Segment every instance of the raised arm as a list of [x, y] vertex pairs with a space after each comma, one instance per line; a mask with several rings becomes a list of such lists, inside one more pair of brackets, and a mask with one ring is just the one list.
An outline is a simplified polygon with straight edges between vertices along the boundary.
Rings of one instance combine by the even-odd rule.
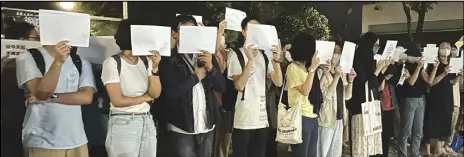
[[241, 68], [237, 55], [234, 53], [240, 53], [242, 52], [229, 53], [228, 64], [228, 72], [229, 78], [231, 78], [234, 83], [235, 88], [239, 91], [243, 91], [251, 74], [254, 64], [254, 59], [257, 54], [258, 54], [258, 50], [256, 49], [252, 49], [252, 45], [251, 45], [244, 49], [248, 60], [246, 64], [244, 69]]
[[151, 63], [150, 61], [149, 64], [149, 69], [147, 70], [148, 74], [147, 73], [148, 77], [148, 94], [153, 98], [157, 98], [160, 96], [162, 87], [161, 84], [159, 76], [159, 65], [161, 58], [160, 53], [156, 51], [154, 51], [152, 56], [150, 56]]
[[[282, 82], [283, 77], [282, 76], [282, 72], [280, 64], [280, 60], [281, 54], [282, 53], [280, 45], [274, 45], [271, 51], [272, 51], [273, 57], [272, 65], [274, 70], [269, 73], [270, 77], [275, 86], [279, 87], [283, 86], [282, 85], [283, 80]], [[267, 56], [262, 56], [265, 57]], [[266, 66], [268, 66], [267, 64]], [[268, 69], [270, 69], [269, 67]]]
[[[418, 77], [420, 72], [421, 72], [422, 66], [423, 68], [424, 61], [420, 60], [421, 61], [415, 62], [417, 63], [415, 68], [413, 72], [412, 73], [411, 77], [408, 80], [407, 78], [407, 83], [412, 86], [414, 85], [417, 80]], [[412, 72], [410, 71], [409, 71], [410, 73]]]

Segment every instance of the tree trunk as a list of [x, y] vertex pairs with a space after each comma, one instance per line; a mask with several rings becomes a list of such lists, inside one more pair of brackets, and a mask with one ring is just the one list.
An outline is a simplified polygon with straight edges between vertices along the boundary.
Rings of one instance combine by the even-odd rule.
[[[421, 40], [422, 42], [423, 34], [423, 30], [425, 18], [425, 15], [427, 11], [427, 8], [425, 4], [422, 4], [420, 9], [418, 13], [418, 19], [415, 38], [416, 38], [416, 41], [418, 41], [422, 43]], [[422, 2], [420, 3], [425, 3], [423, 2]]]
[[402, 1], [403, 9], [405, 13], [407, 20], [407, 27], [409, 39], [412, 41], [414, 40], [413, 35], [411, 28], [412, 27], [411, 24], [412, 21], [411, 16], [411, 12], [410, 14], [411, 9], [409, 5], [408, 7], [408, 3], [407, 5], [406, 2]]

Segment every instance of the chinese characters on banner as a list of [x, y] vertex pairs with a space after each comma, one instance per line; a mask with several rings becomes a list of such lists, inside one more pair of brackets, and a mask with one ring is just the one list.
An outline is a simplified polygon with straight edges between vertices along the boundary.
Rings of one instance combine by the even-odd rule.
[[10, 58], [15, 58], [19, 55], [25, 52], [27, 52], [28, 49], [40, 47], [41, 46], [40, 42], [36, 41], [32, 41], [14, 40], [2, 39], [1, 42], [1, 57], [7, 56]]
[[33, 25], [37, 28], [39, 28], [39, 20], [38, 13], [28, 12], [19, 11], [13, 10], [2, 9], [2, 14], [3, 14], [5, 19], [10, 18], [17, 22], [23, 21], [29, 23]]

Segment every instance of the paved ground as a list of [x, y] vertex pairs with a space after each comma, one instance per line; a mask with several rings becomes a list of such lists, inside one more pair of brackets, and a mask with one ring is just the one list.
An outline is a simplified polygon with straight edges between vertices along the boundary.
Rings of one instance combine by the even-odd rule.
[[[288, 147], [287, 145], [279, 144], [278, 148], [279, 152], [279, 153], [278, 157], [291, 157], [289, 150], [288, 152]], [[389, 155], [389, 157], [396, 157], [397, 155], [397, 146], [392, 144], [390, 148]], [[343, 153], [342, 157], [350, 157], [350, 152], [349, 147], [344, 147], [343, 149]], [[462, 148], [461, 150], [458, 154], [458, 156], [452, 156], [455, 157], [464, 157], [464, 151]]]

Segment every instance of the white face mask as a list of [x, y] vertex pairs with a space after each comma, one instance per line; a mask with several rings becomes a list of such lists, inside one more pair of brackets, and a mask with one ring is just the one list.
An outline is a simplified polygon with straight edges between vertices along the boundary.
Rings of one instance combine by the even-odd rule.
[[287, 61], [292, 62], [293, 60], [289, 51], [286, 51], [284, 56]]
[[337, 67], [341, 58], [341, 55], [337, 53], [335, 54], [333, 54], [332, 59], [332, 64], [337, 65]]

